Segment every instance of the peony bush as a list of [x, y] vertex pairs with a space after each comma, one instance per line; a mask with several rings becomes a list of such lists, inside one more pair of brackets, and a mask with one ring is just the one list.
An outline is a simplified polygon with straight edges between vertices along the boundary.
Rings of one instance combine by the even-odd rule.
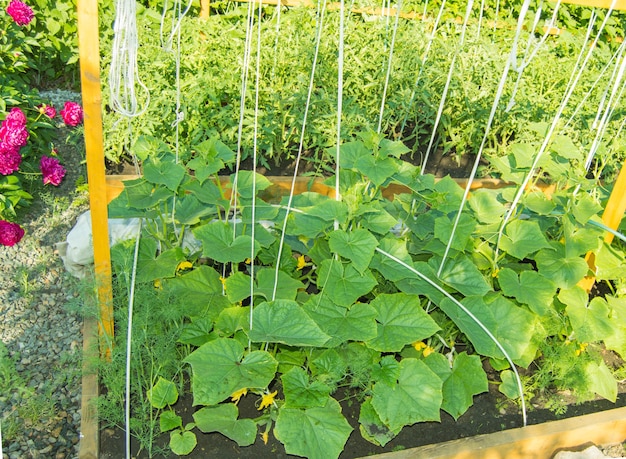
[[67, 101], [59, 111], [52, 104], [42, 101], [36, 89], [27, 87], [19, 47], [23, 42], [29, 27], [36, 15], [35, 11], [26, 3], [20, 0], [11, 0], [0, 16], [0, 28], [5, 31], [0, 37], [0, 61], [8, 65], [0, 78], [0, 85], [3, 89], [0, 99], [0, 245], [12, 246], [20, 242], [25, 232], [18, 222], [18, 209], [29, 205], [34, 197], [23, 187], [23, 177], [41, 175], [43, 185], [58, 186], [62, 183], [66, 171], [53, 143], [54, 131], [65, 126], [75, 128], [81, 125], [83, 120], [83, 109], [77, 102]]

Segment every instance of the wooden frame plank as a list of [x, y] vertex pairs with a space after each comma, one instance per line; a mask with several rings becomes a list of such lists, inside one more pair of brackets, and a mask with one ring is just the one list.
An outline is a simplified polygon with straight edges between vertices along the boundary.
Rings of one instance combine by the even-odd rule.
[[[562, 0], [562, 3], [572, 4], [594, 8], [601, 8], [606, 9], [611, 8], [612, 0]], [[614, 10], [626, 10], [626, 0], [616, 0], [614, 6]], [[554, 0], [550, 0], [554, 3], [557, 2]]]
[[77, 8], [79, 52], [84, 120], [84, 129], [92, 229], [95, 277], [100, 315], [101, 352], [108, 354], [114, 331], [112, 300], [111, 265], [109, 244], [107, 203], [102, 126], [100, 74], [98, 12], [98, 0], [78, 0]]
[[447, 442], [378, 455], [369, 457], [380, 459], [548, 459], [560, 450], [581, 450], [593, 444], [604, 445], [624, 442], [626, 438], [626, 407], [601, 412], [509, 430], [466, 438]]

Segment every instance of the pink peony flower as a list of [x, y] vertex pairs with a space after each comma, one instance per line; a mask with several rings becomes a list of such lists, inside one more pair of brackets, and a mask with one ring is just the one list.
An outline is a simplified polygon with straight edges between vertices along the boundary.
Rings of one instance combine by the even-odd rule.
[[24, 26], [29, 24], [32, 20], [34, 16], [34, 13], [31, 7], [19, 0], [12, 0], [6, 9], [7, 12], [13, 19], [18, 26]]
[[27, 122], [27, 118], [23, 112], [19, 107], [14, 107], [9, 113], [6, 117], [2, 124], [4, 125], [17, 126], [25, 126]]
[[0, 142], [0, 174], [5, 175], [9, 175], [18, 170], [22, 160], [20, 153], [18, 148], [9, 145], [1, 141]]
[[43, 184], [51, 184], [55, 186], [58, 186], [64, 178], [66, 171], [64, 167], [60, 165], [58, 159], [52, 157], [42, 156], [40, 163], [40, 167], [43, 177]]
[[20, 241], [24, 235], [24, 230], [16, 223], [12, 223], [4, 220], [0, 220], [0, 244], [6, 246], [12, 246], [20, 242]]
[[70, 126], [76, 126], [80, 124], [83, 120], [83, 111], [80, 105], [70, 101], [66, 101], [64, 107], [60, 112], [60, 113], [65, 123]]
[[44, 114], [51, 119], [55, 117], [57, 113], [56, 109], [51, 105], [43, 104], [37, 107], [38, 111], [42, 114]]
[[0, 140], [5, 144], [19, 149], [27, 144], [29, 134], [25, 126], [17, 126], [5, 125], [4, 122], [0, 128]]

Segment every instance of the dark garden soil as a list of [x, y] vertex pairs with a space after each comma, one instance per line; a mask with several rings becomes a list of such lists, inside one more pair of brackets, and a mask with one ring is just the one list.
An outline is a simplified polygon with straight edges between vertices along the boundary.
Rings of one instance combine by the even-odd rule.
[[[359, 403], [354, 399], [341, 401], [343, 414], [354, 429], [339, 459], [351, 459], [432, 444], [515, 428], [522, 426], [522, 416], [510, 404], [506, 410], [501, 405], [501, 399], [494, 385], [490, 385], [490, 392], [476, 396], [472, 407], [456, 421], [445, 413], [441, 411], [441, 422], [431, 422], [419, 423], [403, 429], [398, 436], [383, 448], [375, 446], [362, 438], [359, 431]], [[193, 452], [186, 457], [191, 459], [208, 458], [230, 459], [289, 458], [297, 457], [287, 454], [282, 444], [271, 433], [266, 446], [259, 435], [254, 444], [244, 448], [240, 447], [233, 441], [218, 433], [204, 434], [195, 429], [197, 436], [198, 444]], [[580, 404], [569, 405], [564, 415], [558, 416], [549, 410], [531, 407], [528, 416], [528, 424], [532, 425], [626, 406], [626, 396], [622, 383], [621, 392], [615, 404], [605, 400], [597, 400]], [[125, 456], [125, 435], [121, 429], [103, 428], [100, 435], [100, 459], [118, 459]], [[191, 416], [194, 410], [191, 404], [191, 397], [187, 396], [180, 399], [174, 407], [177, 413], [183, 417], [184, 423], [193, 421]], [[254, 401], [257, 397], [248, 395], [242, 399], [239, 405], [240, 417], [258, 417], [259, 413], [254, 405]], [[133, 439], [131, 443], [132, 457], [138, 459], [149, 458], [147, 451], [138, 451], [137, 442]], [[155, 446], [167, 450], [168, 434], [163, 434]], [[170, 452], [156, 457], [173, 458], [177, 456]], [[568, 400], [568, 394], [563, 394], [563, 401]], [[335, 397], [340, 398], [336, 392]]]

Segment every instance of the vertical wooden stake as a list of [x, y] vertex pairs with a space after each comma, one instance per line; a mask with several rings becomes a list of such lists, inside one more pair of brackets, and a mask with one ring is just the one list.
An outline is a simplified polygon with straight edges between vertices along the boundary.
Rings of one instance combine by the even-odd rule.
[[[608, 227], [614, 230], [617, 230], [626, 211], [626, 160], [622, 167], [608, 201], [604, 212], [602, 218], [603, 223]], [[595, 276], [587, 276], [580, 281], [578, 285], [589, 292], [595, 282]], [[591, 271], [595, 273], [595, 253], [589, 252], [585, 258]], [[606, 232], [604, 240], [607, 244], [611, 243], [614, 237], [613, 233]]]
[[78, 0], [77, 9], [79, 48], [85, 140], [94, 254], [95, 276], [100, 317], [99, 326], [100, 345], [101, 353], [110, 357], [110, 348], [114, 334], [111, 270], [111, 262], [109, 244], [107, 202], [102, 125], [99, 52], [98, 0]]
[[200, 10], [200, 18], [201, 18], [205, 19], [209, 17], [210, 13], [210, 0], [200, 0], [201, 9]]

